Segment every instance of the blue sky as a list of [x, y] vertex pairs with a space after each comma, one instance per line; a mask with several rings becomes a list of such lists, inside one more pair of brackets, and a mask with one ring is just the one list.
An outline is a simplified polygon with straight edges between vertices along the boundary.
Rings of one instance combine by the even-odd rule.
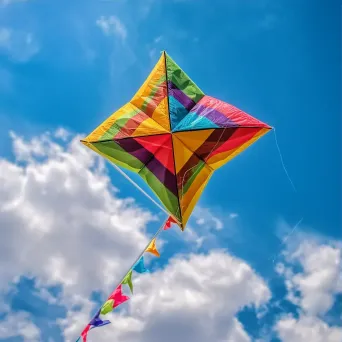
[[[61, 276], [44, 272], [37, 265], [37, 260], [63, 255], [61, 248], [53, 256], [48, 248], [36, 252], [35, 266], [17, 261], [14, 233], [9, 232], [11, 225], [26, 235], [37, 224], [54, 227], [53, 220], [61, 219], [66, 210], [75, 210], [75, 197], [68, 191], [69, 206], [64, 210], [60, 200], [63, 181], [72, 183], [75, 176], [66, 165], [62, 176], [46, 170], [63, 157], [57, 146], [81, 164], [88, 177], [95, 177], [110, 193], [110, 182], [119, 192], [111, 193], [109, 201], [132, 197], [136, 202], [110, 214], [123, 221], [132, 209], [141, 217], [129, 222], [138, 226], [136, 235], [131, 225], [129, 236], [137, 243], [123, 260], [113, 259], [119, 265], [116, 275], [136, 257], [148, 234], [156, 230], [164, 214], [106, 164], [106, 171], [94, 170], [83, 147], [72, 140], [91, 131], [111, 113], [129, 100], [144, 80], [164, 49], [182, 67], [204, 92], [234, 105], [274, 127], [284, 162], [296, 189], [292, 188], [283, 168], [273, 132], [268, 134], [230, 163], [217, 171], [207, 187], [189, 224], [189, 233], [174, 231], [162, 237], [165, 242], [161, 259], [152, 263], [153, 270], [166, 272], [172, 263], [170, 258], [203, 253], [209, 257], [212, 250], [225, 249], [225, 254], [246, 264], [265, 283], [272, 296], [251, 297], [240, 305], [230, 320], [238, 319], [251, 341], [302, 341], [288, 332], [309, 325], [311, 330], [325, 324], [328, 329], [342, 329], [338, 319], [342, 312], [335, 302], [342, 289], [331, 280], [327, 290], [323, 288], [324, 279], [312, 278], [317, 270], [312, 265], [312, 258], [325, 267], [340, 252], [341, 234], [341, 209], [340, 14], [339, 2], [301, 1], [217, 1], [214, 5], [207, 1], [180, 0], [34, 1], [0, 0], [0, 157], [6, 169], [1, 175], [4, 197], [0, 199], [0, 209], [17, 197], [28, 196], [17, 208], [21, 212], [6, 211], [0, 218], [0, 229], [4, 230], [8, 245], [0, 255], [7, 267], [18, 270], [15, 280], [8, 276], [0, 277], [4, 308], [0, 304], [0, 324], [21, 331], [10, 319], [15, 315], [31, 326], [19, 334], [0, 333], [0, 341], [21, 341], [28, 330], [39, 329], [39, 341], [68, 341], [71, 336], [53, 321], [74, 311], [77, 291], [100, 303], [118, 279], [114, 277], [103, 288], [100, 283], [93, 294], [83, 285], [68, 285], [64, 277], [78, 272], [83, 282], [94, 269], [83, 270], [82, 253], [64, 261], [73, 271], [61, 266]], [[313, 297], [306, 286], [306, 281], [315, 283], [314, 290], [330, 296], [332, 304], [328, 307], [312, 304]], [[97, 209], [95, 190], [88, 185], [89, 201], [83, 202], [89, 211]], [[18, 166], [28, 178], [22, 183], [9, 177], [18, 171], [7, 171]], [[285, 314], [295, 315], [293, 329], [284, 328]], [[296, 299], [286, 297], [291, 291], [284, 280], [297, 285]], [[80, 312], [86, 316], [94, 307], [82, 302]], [[96, 242], [109, 248], [105, 235], [99, 235]], [[262, 301], [265, 308], [245, 308], [258, 300]], [[50, 195], [48, 203], [39, 197], [45, 190]], [[70, 132], [52, 137], [60, 127]], [[297, 278], [285, 271], [291, 268], [300, 273]], [[58, 236], [62, 244], [67, 239], [68, 231]], [[124, 314], [133, 315], [131, 307], [124, 307]], [[335, 335], [326, 335], [324, 341], [334, 341]], [[33, 175], [35, 166], [43, 179]], [[14, 131], [18, 138], [10, 138], [9, 131]], [[148, 190], [138, 178], [132, 175], [133, 179]], [[86, 239], [88, 233], [85, 227], [81, 239]], [[186, 340], [188, 331], [177, 338]], [[245, 338], [230, 335], [233, 341]], [[89, 229], [100, 229], [95, 222]], [[167, 333], [160, 329], [160, 339]]]

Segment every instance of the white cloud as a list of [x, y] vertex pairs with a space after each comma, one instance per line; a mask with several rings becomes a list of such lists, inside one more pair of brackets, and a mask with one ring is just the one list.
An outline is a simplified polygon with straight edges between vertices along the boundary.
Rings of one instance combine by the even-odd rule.
[[104, 34], [109, 35], [115, 35], [119, 36], [124, 41], [127, 37], [127, 31], [125, 25], [120, 21], [118, 17], [114, 16], [104, 17], [106, 16], [101, 16], [96, 22], [97, 26], [99, 26], [104, 33]]
[[[0, 226], [2, 238], [0, 242], [0, 290], [3, 294], [11, 282], [16, 281], [20, 275], [38, 277], [37, 289], [39, 296], [52, 304], [57, 303], [67, 307], [67, 318], [59, 321], [67, 341], [74, 341], [89, 319], [89, 314], [97, 305], [88, 298], [93, 290], [100, 291], [105, 297], [113, 290], [113, 286], [129, 267], [148, 241], [145, 231], [147, 223], [154, 219], [151, 214], [138, 207], [132, 199], [122, 199], [117, 189], [113, 188], [103, 160], [80, 144], [78, 135], [70, 141], [70, 133], [62, 129], [27, 140], [11, 132], [16, 162], [0, 158]], [[220, 250], [211, 250], [210, 254], [179, 256], [173, 257], [168, 264], [154, 272], [134, 278], [135, 291], [130, 301], [124, 305], [122, 311], [111, 314], [112, 324], [90, 332], [90, 341], [124, 340], [128, 342], [149, 342], [182, 340], [202, 342], [221, 342], [225, 341], [244, 342], [251, 341], [243, 326], [236, 317], [236, 313], [245, 306], [255, 306], [259, 313], [270, 298], [270, 291], [264, 281], [244, 262]], [[284, 276], [291, 300], [302, 308], [299, 320], [289, 316], [281, 316], [274, 329], [283, 340], [295, 342], [312, 338], [313, 342], [333, 341], [340, 336], [340, 328], [328, 326], [324, 321], [313, 315], [324, 314], [331, 307], [336, 294], [341, 291], [338, 263], [341, 257], [341, 246], [334, 242], [324, 242], [306, 237], [294, 245], [287, 244], [284, 262], [277, 265], [277, 272]], [[20, 313], [7, 316], [7, 323], [0, 323], [0, 336], [26, 335], [28, 341], [40, 340], [39, 329], [29, 322], [28, 316]], [[223, 223], [208, 210], [201, 210], [194, 217], [198, 227], [207, 227], [214, 231], [220, 230]], [[61, 284], [63, 291], [57, 298], [46, 291], [45, 285]], [[192, 230], [192, 240], [199, 244], [208, 236], [204, 234], [200, 236]], [[310, 334], [310, 329], [315, 332], [316, 341]], [[81, 311], [75, 311], [75, 306], [81, 307]], [[294, 265], [302, 267], [298, 272]]]
[[198, 249], [202, 247], [204, 242], [206, 243], [206, 247], [211, 249], [212, 248], [217, 247], [217, 232], [223, 229], [224, 225], [223, 221], [214, 215], [212, 211], [208, 208], [200, 207], [202, 206], [197, 205], [194, 210], [192, 216], [194, 222], [190, 222], [184, 232], [180, 232], [181, 238], [188, 242], [193, 243], [195, 248]]
[[121, 199], [115, 194], [117, 190], [112, 187], [102, 160], [86, 149], [79, 141], [80, 137], [76, 137], [65, 147], [53, 140], [53, 135], [45, 134], [27, 141], [12, 133], [14, 153], [20, 165], [0, 158], [0, 227], [1, 231], [0, 250], [0, 284], [6, 286], [18, 275], [32, 275], [38, 277], [42, 284], [63, 284], [64, 292], [69, 294], [78, 293], [87, 296], [94, 290], [99, 289], [110, 291], [113, 284], [130, 265], [148, 242], [145, 232], [146, 223], [152, 219], [151, 214], [138, 208], [132, 199]]
[[[137, 341], [156, 342], [161, 340], [168, 342], [178, 340], [204, 342], [234, 341], [239, 342], [251, 341], [249, 337], [235, 315], [242, 307], [252, 305], [259, 307], [268, 301], [270, 297], [270, 291], [264, 282], [246, 263], [223, 252], [216, 250], [207, 255], [197, 255], [193, 254], [187, 257], [174, 257], [164, 269], [134, 279], [134, 293], [123, 314], [112, 314], [111, 318], [112, 324], [100, 329], [95, 329], [90, 332], [89, 336], [93, 341], [122, 340], [129, 342]], [[82, 323], [88, 320], [83, 311], [79, 314], [70, 312], [68, 318], [63, 321], [67, 341], [72, 340], [83, 328]], [[89, 310], [89, 303], [84, 303]]]
[[301, 232], [296, 232], [286, 243], [286, 250], [282, 253], [285, 258], [285, 262], [279, 262], [276, 266], [276, 272], [284, 277], [286, 287], [288, 292], [287, 299], [298, 307], [299, 315], [299, 319], [289, 315], [282, 316], [273, 328], [284, 342], [299, 342], [303, 341], [322, 342], [336, 342], [342, 340], [342, 328], [328, 325], [325, 321], [326, 315], [333, 306], [336, 301], [336, 296], [342, 292], [342, 275], [340, 265], [342, 255], [341, 242], [335, 241]]
[[210, 209], [198, 206], [197, 205], [195, 209], [193, 212], [193, 216], [197, 221], [195, 222], [199, 225], [206, 225], [206, 226], [208, 230], [210, 229], [219, 230], [223, 229], [223, 222], [213, 214], [210, 210]]
[[283, 342], [300, 342], [304, 341], [317, 342], [337, 342], [342, 341], [342, 327], [331, 327], [321, 320], [317, 318], [313, 317], [300, 317], [298, 320], [290, 316], [284, 316], [281, 320], [277, 322], [275, 329]]
[[60, 139], [64, 141], [68, 141], [66, 140], [70, 137], [70, 133], [67, 130], [62, 127], [58, 128], [55, 132], [55, 137]]
[[30, 59], [36, 54], [37, 54], [40, 48], [38, 43], [36, 39], [32, 33], [18, 30], [13, 30], [9, 28], [2, 27], [0, 30], [0, 51], [3, 51], [7, 54], [14, 60], [18, 62], [26, 62]]
[[[0, 226], [2, 237], [0, 244], [0, 284], [5, 284], [0, 290], [5, 292], [9, 283], [18, 280], [19, 275], [38, 277], [37, 290], [40, 296], [52, 304], [56, 302], [67, 307], [67, 319], [60, 321], [66, 340], [73, 341], [88, 322], [90, 312], [96, 304], [89, 300], [92, 291], [99, 290], [105, 297], [113, 290], [113, 286], [129, 267], [148, 241], [145, 232], [146, 223], [153, 219], [151, 214], [137, 207], [132, 199], [120, 199], [117, 189], [112, 188], [103, 160], [80, 144], [78, 135], [65, 145], [54, 139], [61, 134], [57, 131], [27, 140], [11, 132], [16, 163], [0, 158]], [[246, 342], [251, 340], [235, 315], [242, 307], [252, 305], [259, 307], [268, 301], [270, 292], [266, 284], [246, 263], [223, 252], [216, 250], [207, 255], [191, 255], [174, 257], [169, 264], [153, 273], [134, 278], [135, 292], [128, 304], [123, 306], [123, 312], [111, 314], [115, 317], [111, 325], [91, 331], [90, 337], [98, 341], [118, 338], [133, 342], [137, 340], [153, 342], [162, 339], [166, 342], [180, 339], [215, 342], [230, 340]], [[61, 284], [63, 290], [57, 299], [45, 290], [45, 285]], [[76, 306], [82, 310], [74, 312]]]
[[25, 342], [31, 342], [40, 341], [40, 332], [38, 328], [30, 321], [28, 314], [21, 312], [13, 313], [6, 316], [4, 320], [0, 321], [0, 339], [5, 339], [13, 337], [21, 336]]
[[[342, 293], [342, 277], [340, 265], [342, 254], [341, 243], [333, 241], [327, 242], [321, 242], [311, 237], [307, 236], [305, 240], [303, 240], [284, 253], [287, 263], [283, 264], [279, 263], [276, 268], [277, 272], [285, 276], [285, 282], [288, 292], [288, 299], [301, 307], [304, 312], [310, 315], [317, 315], [327, 313], [334, 303], [335, 297], [338, 293]], [[292, 266], [297, 264], [301, 267], [301, 271], [294, 271]]]

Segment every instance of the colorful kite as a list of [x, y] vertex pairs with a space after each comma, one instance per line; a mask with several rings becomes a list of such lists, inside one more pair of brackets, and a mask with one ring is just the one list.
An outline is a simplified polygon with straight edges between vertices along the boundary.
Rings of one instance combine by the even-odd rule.
[[91, 329], [109, 324], [110, 320], [102, 320], [99, 315], [106, 315], [130, 298], [122, 293], [122, 285], [126, 285], [133, 295], [133, 271], [140, 274], [149, 272], [145, 265], [143, 254], [147, 252], [157, 257], [161, 256], [156, 246], [156, 238], [161, 231], [170, 229], [172, 223], [177, 223], [183, 231], [198, 200], [214, 171], [229, 161], [269, 131], [271, 127], [229, 104], [204, 94], [164, 51], [162, 56], [143, 85], [131, 100], [112, 115], [81, 142], [116, 165], [138, 173], [151, 188], [166, 209], [165, 211], [170, 215], [123, 278], [120, 283], [81, 333], [79, 340], [86, 342], [88, 333]]
[[128, 103], [115, 112], [82, 141], [88, 147], [117, 165], [138, 173], [150, 187], [165, 207], [168, 212], [183, 230], [198, 200], [214, 171], [229, 161], [269, 131], [271, 127], [231, 105], [205, 94], [164, 51], [158, 62], [140, 89]]

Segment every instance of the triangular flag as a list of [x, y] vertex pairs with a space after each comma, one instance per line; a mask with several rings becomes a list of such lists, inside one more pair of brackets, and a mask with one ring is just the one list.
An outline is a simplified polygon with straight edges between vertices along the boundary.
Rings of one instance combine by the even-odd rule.
[[[93, 329], [94, 328], [106, 325], [112, 323], [108, 320], [104, 320], [104, 322], [99, 316], [101, 312], [101, 310], [99, 310], [95, 316], [89, 323], [82, 332], [81, 334], [82, 340], [83, 342], [87, 342], [87, 337], [89, 330]], [[79, 339], [76, 341], [79, 341], [80, 337]]]
[[105, 315], [113, 310], [114, 304], [114, 300], [112, 299], [108, 300], [107, 300], [102, 307], [100, 313], [101, 311], [101, 314]]
[[166, 222], [164, 226], [164, 230], [167, 230], [171, 228], [171, 224], [174, 223], [178, 223], [170, 216]]
[[146, 252], [148, 252], [155, 255], [155, 256], [160, 257], [160, 254], [157, 249], [156, 244], [156, 238], [154, 238], [151, 242], [149, 246], [147, 247]]
[[87, 342], [87, 335], [89, 331], [91, 326], [90, 325], [89, 323], [82, 332], [81, 334], [82, 340], [83, 342]]
[[112, 323], [108, 320], [102, 320], [99, 316], [101, 312], [101, 310], [99, 310], [95, 317], [91, 320], [89, 324], [91, 325], [91, 329], [102, 326]]
[[114, 300], [113, 307], [113, 309], [118, 306], [125, 302], [125, 301], [129, 300], [129, 297], [122, 294], [122, 285], [120, 284], [113, 293], [109, 296], [107, 300], [111, 300], [110, 299]]
[[144, 263], [144, 259], [143, 255], [135, 265], [134, 264], [133, 270], [137, 272], [138, 273], [144, 273], [149, 271], [145, 268]]
[[122, 284], [124, 284], [128, 285], [132, 294], [133, 294], [133, 290], [132, 275], [132, 270], [130, 270], [128, 274], [127, 274], [122, 282]]

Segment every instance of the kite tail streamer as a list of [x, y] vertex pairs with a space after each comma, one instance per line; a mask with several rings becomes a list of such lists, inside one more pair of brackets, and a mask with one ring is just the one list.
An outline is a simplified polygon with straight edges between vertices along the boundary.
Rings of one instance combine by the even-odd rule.
[[104, 321], [99, 318], [100, 314], [104, 315], [108, 313], [121, 304], [129, 299], [129, 297], [122, 294], [122, 284], [127, 284], [133, 294], [133, 286], [131, 277], [133, 270], [139, 273], [144, 273], [148, 271], [144, 265], [144, 261], [143, 256], [146, 251], [156, 256], [160, 256], [155, 244], [157, 236], [159, 235], [162, 230], [166, 230], [170, 228], [171, 224], [176, 222], [170, 215], [160, 227], [149, 242], [121, 280], [119, 284], [91, 320], [86, 326], [76, 341], [77, 342], [81, 341], [86, 342], [88, 333], [91, 329], [105, 325], [111, 322], [107, 320]]
[[296, 193], [297, 192], [296, 188], [293, 183], [285, 166], [282, 155], [277, 139], [276, 133], [276, 129], [274, 128], [273, 128], [275, 140], [278, 151], [282, 165], [283, 168], [286, 174], [288, 179], [292, 186], [292, 187]]
[[156, 238], [167, 224], [169, 220], [169, 216], [159, 228], [152, 238], [146, 246], [138, 257], [132, 265], [129, 270], [123, 277], [119, 284], [123, 283], [122, 282], [129, 273], [134, 266], [136, 265], [143, 255], [150, 245], [152, 241]]

